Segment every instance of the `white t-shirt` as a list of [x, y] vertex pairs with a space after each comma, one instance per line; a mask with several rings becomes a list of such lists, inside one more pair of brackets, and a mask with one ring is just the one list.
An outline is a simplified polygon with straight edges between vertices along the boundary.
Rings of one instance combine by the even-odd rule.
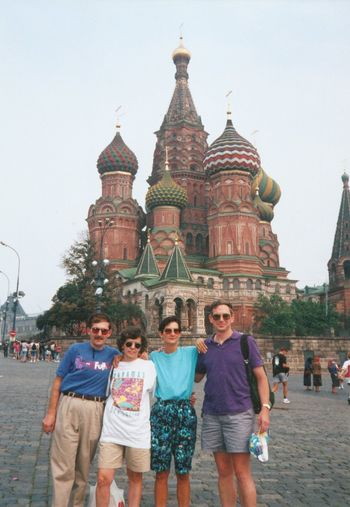
[[156, 372], [154, 364], [150, 361], [139, 359], [129, 362], [120, 361], [118, 368], [113, 370], [110, 386], [110, 395], [106, 403], [104, 414], [102, 431], [100, 441], [114, 443], [130, 447], [148, 449], [150, 448], [150, 397], [153, 391], [156, 379]]
[[342, 367], [342, 370], [345, 370], [345, 378], [349, 384], [350, 382], [350, 359], [349, 359], [345, 361]]

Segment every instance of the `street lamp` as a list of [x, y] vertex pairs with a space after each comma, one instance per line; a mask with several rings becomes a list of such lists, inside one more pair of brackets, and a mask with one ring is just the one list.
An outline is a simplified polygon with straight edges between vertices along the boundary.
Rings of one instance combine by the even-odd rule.
[[4, 275], [6, 277], [7, 281], [8, 288], [7, 291], [7, 296], [5, 304], [5, 308], [3, 316], [2, 338], [2, 343], [4, 347], [5, 341], [5, 337], [7, 321], [7, 315], [9, 303], [10, 287], [10, 283], [9, 278], [5, 272], [1, 271], [0, 270], [0, 274]]
[[18, 260], [17, 280], [16, 287], [16, 292], [12, 295], [14, 296], [13, 303], [14, 301], [13, 308], [13, 323], [12, 330], [15, 334], [16, 330], [16, 317], [18, 301], [18, 298], [24, 296], [23, 292], [19, 293], [19, 286], [20, 264], [20, 257], [18, 253], [14, 248], [0, 240], [0, 244], [10, 249], [15, 252], [16, 255]]
[[95, 277], [93, 282], [96, 287], [95, 293], [96, 299], [96, 311], [97, 313], [101, 312], [101, 301], [104, 287], [110, 281], [106, 277], [106, 268], [109, 264], [109, 259], [103, 259], [103, 242], [107, 231], [114, 225], [114, 221], [106, 217], [104, 225], [101, 219], [98, 222], [100, 229], [101, 233], [100, 237], [99, 254], [99, 259], [92, 262], [92, 265], [95, 269]]

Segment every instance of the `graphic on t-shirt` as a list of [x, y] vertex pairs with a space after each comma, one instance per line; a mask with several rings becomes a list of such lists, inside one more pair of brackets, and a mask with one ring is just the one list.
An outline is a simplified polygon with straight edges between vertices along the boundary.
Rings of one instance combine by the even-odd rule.
[[115, 378], [113, 382], [111, 392], [113, 400], [113, 405], [124, 411], [139, 412], [143, 389], [144, 379], [139, 377], [131, 376], [133, 377]]
[[96, 370], [101, 370], [103, 371], [110, 368], [111, 367], [110, 363], [105, 362], [93, 361], [84, 361], [79, 355], [75, 360], [75, 366], [77, 370], [86, 369], [84, 368]]

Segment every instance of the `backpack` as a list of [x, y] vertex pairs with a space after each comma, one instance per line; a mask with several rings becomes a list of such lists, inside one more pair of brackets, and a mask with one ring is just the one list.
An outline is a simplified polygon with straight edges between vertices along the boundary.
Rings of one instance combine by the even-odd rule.
[[[246, 334], [242, 334], [240, 340], [241, 351], [243, 356], [248, 382], [250, 389], [251, 397], [254, 411], [257, 415], [261, 410], [261, 403], [258, 390], [258, 386], [257, 381], [252, 368], [249, 362], [249, 346], [247, 336]], [[270, 383], [268, 381], [269, 387], [269, 401], [271, 409], [272, 409], [275, 399], [274, 393], [271, 390]], [[266, 373], [265, 366], [263, 366], [267, 379], [268, 380], [268, 378]]]

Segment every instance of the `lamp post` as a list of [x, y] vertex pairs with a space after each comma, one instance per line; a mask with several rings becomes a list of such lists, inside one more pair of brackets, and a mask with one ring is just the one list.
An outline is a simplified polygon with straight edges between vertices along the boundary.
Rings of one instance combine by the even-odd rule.
[[[16, 287], [16, 291], [13, 296], [14, 296], [13, 313], [13, 321], [12, 330], [15, 334], [16, 330], [16, 315], [17, 311], [18, 299], [20, 297], [19, 290], [19, 285], [20, 265], [20, 257], [18, 253], [14, 248], [0, 240], [0, 244], [10, 249], [16, 254], [18, 261], [17, 280]], [[21, 296], [25, 295], [21, 292]]]
[[99, 220], [98, 222], [100, 229], [100, 235], [99, 256], [98, 260], [94, 260], [92, 264], [95, 269], [95, 274], [94, 283], [96, 287], [95, 293], [96, 299], [96, 311], [97, 313], [101, 312], [101, 303], [104, 286], [110, 281], [106, 277], [105, 269], [109, 264], [109, 259], [103, 259], [103, 242], [107, 231], [114, 225], [114, 221], [106, 217], [104, 225], [102, 220]]
[[5, 304], [5, 308], [3, 316], [2, 338], [2, 343], [4, 348], [5, 341], [5, 337], [7, 320], [7, 315], [9, 303], [10, 285], [9, 276], [8, 278], [7, 274], [2, 271], [0, 271], [0, 274], [4, 275], [6, 277], [7, 281], [8, 288], [7, 289], [7, 295]]

